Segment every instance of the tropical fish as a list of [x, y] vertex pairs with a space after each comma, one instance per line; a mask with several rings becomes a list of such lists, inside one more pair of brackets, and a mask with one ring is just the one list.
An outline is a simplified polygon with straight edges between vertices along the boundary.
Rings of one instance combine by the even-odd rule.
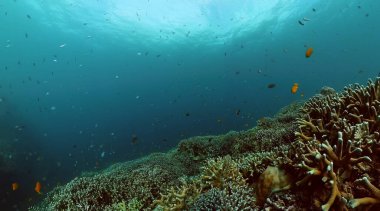
[[306, 58], [308, 58], [312, 55], [313, 51], [313, 48], [309, 47], [311, 48], [308, 48], [305, 54]]
[[138, 139], [137, 135], [132, 135], [132, 138], [131, 143], [133, 144], [137, 144], [138, 143]]
[[41, 183], [38, 181], [37, 180], [35, 187], [35, 189], [34, 189], [37, 193], [41, 194]]
[[275, 87], [277, 85], [273, 83], [271, 83], [267, 85], [267, 88], [271, 88], [270, 89]]
[[12, 190], [14, 191], [18, 189], [19, 188], [19, 184], [17, 182], [13, 182], [15, 183], [12, 183]]
[[291, 89], [291, 93], [294, 94], [297, 92], [298, 88], [298, 83], [294, 83]]

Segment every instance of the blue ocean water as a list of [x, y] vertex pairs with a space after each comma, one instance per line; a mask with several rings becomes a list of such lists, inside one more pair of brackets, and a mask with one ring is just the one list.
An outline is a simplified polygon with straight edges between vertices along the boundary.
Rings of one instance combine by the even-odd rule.
[[[336, 1], [266, 0], [219, 0], [183, 0], [101, 0], [93, 1], [1, 0], [0, 5], [0, 192], [1, 206], [17, 209], [28, 204], [34, 204], [42, 197], [34, 192], [35, 181], [41, 181], [44, 193], [84, 172], [98, 170], [113, 163], [133, 159], [153, 152], [170, 150], [182, 139], [194, 136], [223, 134], [231, 130], [251, 129], [262, 116], [271, 116], [282, 107], [297, 100], [304, 100], [318, 92], [322, 86], [329, 86], [339, 90], [349, 83], [365, 83], [367, 79], [378, 76], [380, 69], [380, 25], [380, 2], [373, 0]], [[294, 83], [299, 83], [299, 88], [296, 94], [289, 92]], [[305, 58], [305, 51], [312, 46], [314, 50], [310, 58]], [[18, 191], [12, 191], [11, 185], [14, 181], [20, 185]], [[275, 84], [274, 88], [268, 88], [268, 84]]]

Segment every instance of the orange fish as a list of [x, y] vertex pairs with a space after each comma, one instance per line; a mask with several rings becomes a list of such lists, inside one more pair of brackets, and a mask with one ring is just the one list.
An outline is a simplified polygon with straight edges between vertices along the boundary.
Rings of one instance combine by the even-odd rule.
[[12, 184], [12, 190], [14, 191], [18, 189], [19, 188], [19, 184], [15, 182], [13, 183]]
[[306, 58], [308, 58], [312, 55], [313, 51], [313, 48], [309, 47], [311, 48], [308, 48], [305, 54]]
[[35, 186], [35, 190], [37, 193], [41, 194], [41, 183], [37, 181]]
[[298, 88], [298, 83], [294, 83], [294, 84], [291, 89], [291, 93], [294, 94], [297, 92]]

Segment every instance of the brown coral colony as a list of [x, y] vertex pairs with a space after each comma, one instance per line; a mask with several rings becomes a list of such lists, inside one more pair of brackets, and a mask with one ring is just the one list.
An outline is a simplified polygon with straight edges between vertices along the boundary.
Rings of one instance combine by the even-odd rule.
[[[378, 182], [379, 174], [378, 170], [380, 145], [379, 137], [380, 125], [380, 117], [378, 113], [380, 110], [380, 77], [374, 81], [369, 80], [367, 86], [356, 84], [345, 87], [344, 92], [340, 94], [330, 93], [324, 96], [317, 96], [312, 98], [303, 106], [302, 110], [305, 116], [296, 120], [300, 130], [295, 133], [296, 137], [296, 142], [302, 146], [299, 150], [298, 156], [299, 162], [297, 166], [301, 171], [302, 175], [296, 183], [297, 186], [308, 185], [312, 185], [316, 182], [315, 178], [319, 178], [324, 185], [324, 190], [330, 195], [322, 197], [321, 206], [322, 210], [328, 210], [333, 207], [341, 209], [355, 208], [362, 205], [372, 205], [380, 203], [380, 190], [375, 186], [379, 186]], [[353, 184], [363, 184], [364, 186], [351, 185]]]

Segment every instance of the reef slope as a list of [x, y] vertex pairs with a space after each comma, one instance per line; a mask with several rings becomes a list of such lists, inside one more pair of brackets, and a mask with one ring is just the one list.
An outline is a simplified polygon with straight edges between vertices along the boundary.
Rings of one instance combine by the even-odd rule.
[[258, 121], [257, 126], [249, 130], [237, 132], [230, 132], [225, 135], [194, 137], [181, 141], [176, 148], [166, 153], [155, 153], [137, 160], [115, 164], [100, 172], [76, 178], [67, 184], [56, 188], [48, 194], [42, 202], [29, 210], [258, 210], [262, 209], [281, 210], [348, 210], [361, 209], [380, 210], [379, 170], [380, 134], [380, 78], [374, 81], [369, 80], [366, 86], [356, 84], [347, 86], [342, 93], [335, 93], [332, 89], [323, 88], [320, 94], [306, 101], [292, 104], [282, 109], [272, 118], [263, 118]]

